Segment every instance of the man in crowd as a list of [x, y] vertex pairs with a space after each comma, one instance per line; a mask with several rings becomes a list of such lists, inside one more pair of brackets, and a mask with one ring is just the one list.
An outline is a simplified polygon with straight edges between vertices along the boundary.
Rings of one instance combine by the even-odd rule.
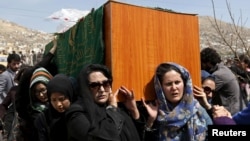
[[212, 101], [213, 104], [223, 106], [233, 115], [241, 110], [246, 107], [246, 106], [240, 93], [240, 89], [238, 81], [236, 77], [230, 69], [226, 66], [223, 63], [220, 56], [215, 49], [211, 48], [206, 48], [202, 50], [200, 54], [201, 58], [201, 69], [205, 70], [214, 76], [216, 85], [214, 97]]
[[14, 79], [17, 71], [18, 71], [21, 64], [21, 59], [19, 55], [17, 54], [9, 54], [7, 60], [7, 69], [1, 74], [0, 75], [0, 104], [1, 104], [3, 100], [6, 96], [8, 92], [12, 86], [16, 86], [15, 85]]

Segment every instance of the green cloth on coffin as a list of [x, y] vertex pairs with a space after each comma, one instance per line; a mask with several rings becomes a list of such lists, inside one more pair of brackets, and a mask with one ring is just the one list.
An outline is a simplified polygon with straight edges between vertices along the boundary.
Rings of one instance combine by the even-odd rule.
[[[93, 9], [88, 15], [81, 19], [72, 27], [64, 33], [58, 34], [58, 45], [55, 56], [54, 60], [58, 68], [58, 72], [68, 75], [68, 76], [77, 77], [77, 76], [84, 65], [91, 63], [95, 63], [104, 64], [104, 53], [103, 28], [103, 5], [101, 7], [95, 10]], [[53, 42], [51, 42], [45, 46], [45, 50], [44, 54], [47, 54], [53, 45]]]

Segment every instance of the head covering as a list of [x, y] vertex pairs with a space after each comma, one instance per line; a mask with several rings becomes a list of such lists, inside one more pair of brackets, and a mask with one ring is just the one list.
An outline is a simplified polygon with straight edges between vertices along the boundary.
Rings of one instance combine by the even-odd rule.
[[14, 80], [16, 83], [19, 83], [21, 79], [21, 78], [25, 72], [26, 71], [30, 69], [31, 67], [32, 69], [32, 66], [26, 65], [22, 65], [19, 70], [16, 74]]
[[202, 81], [211, 75], [210, 73], [204, 70], [201, 70], [201, 77]]
[[116, 128], [111, 128], [114, 127], [114, 123], [107, 120], [104, 120], [108, 118], [107, 117], [106, 110], [106, 106], [104, 105], [99, 105], [95, 103], [91, 92], [89, 88], [88, 83], [89, 74], [95, 71], [98, 71], [103, 73], [103, 74], [107, 73], [111, 75], [111, 72], [109, 72], [107, 67], [103, 65], [97, 64], [87, 64], [81, 71], [79, 77], [78, 76], [79, 91], [81, 95], [83, 102], [81, 102], [81, 104], [86, 112], [87, 113], [87, 117], [89, 120], [92, 126], [90, 130], [89, 135], [97, 136], [99, 138], [109, 140], [118, 140], [119, 136]]
[[40, 102], [32, 92], [31, 88], [38, 82], [40, 82], [46, 85], [47, 85], [47, 84], [52, 78], [53, 77], [45, 68], [41, 67], [39, 68], [38, 68], [34, 71], [30, 80], [30, 104], [32, 109], [36, 111], [40, 111], [39, 112], [43, 111], [47, 108], [48, 104], [47, 106], [48, 103], [44, 103]]
[[[181, 73], [184, 78], [184, 93], [182, 98], [177, 106], [173, 107], [171, 103], [167, 101], [159, 79], [156, 74], [154, 77], [154, 85], [156, 93], [157, 98], [159, 102], [159, 110], [163, 111], [166, 114], [157, 116], [158, 127], [160, 136], [159, 139], [161, 141], [165, 140], [169, 140], [173, 141], [182, 140], [183, 134], [180, 133], [187, 132], [186, 141], [196, 140], [200, 140], [201, 138], [205, 138], [206, 134], [207, 126], [208, 123], [206, 123], [208, 118], [210, 119], [210, 122], [212, 122], [208, 114], [204, 112], [205, 110], [193, 96], [192, 91], [192, 81], [189, 73], [187, 69], [177, 64], [169, 62], [170, 63], [162, 63], [172, 66], [176, 67]], [[167, 73], [168, 68], [165, 68]]]
[[45, 69], [46, 68], [41, 67], [39, 68], [38, 68], [34, 71], [30, 81], [30, 89], [35, 83], [39, 82], [43, 82], [41, 83], [47, 84], [53, 76]]
[[48, 98], [50, 101], [51, 94], [57, 92], [61, 93], [62, 94], [66, 97], [69, 98], [69, 99], [72, 103], [74, 99], [74, 94], [75, 90], [73, 85], [74, 81], [73, 83], [73, 78], [71, 78], [63, 74], [58, 74], [56, 75], [48, 82], [47, 87], [47, 92]]
[[67, 76], [68, 75], [61, 74], [57, 74], [51, 79], [47, 85], [47, 93], [49, 101], [48, 115], [48, 122], [49, 128], [50, 140], [58, 140], [63, 141], [67, 140], [68, 135], [66, 123], [65, 125], [65, 112], [60, 113], [52, 106], [50, 98], [51, 98], [52, 93], [59, 93], [65, 96], [65, 98], [68, 98], [70, 102], [70, 106], [73, 102], [74, 98], [74, 93], [75, 93], [72, 79]]

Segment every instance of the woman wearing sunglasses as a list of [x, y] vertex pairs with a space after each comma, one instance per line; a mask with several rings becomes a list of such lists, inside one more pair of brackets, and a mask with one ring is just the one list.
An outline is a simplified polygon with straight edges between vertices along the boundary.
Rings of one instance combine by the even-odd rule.
[[196, 98], [200, 103], [207, 111], [207, 112], [211, 118], [212, 120], [213, 118], [213, 124], [222, 125], [226, 125], [226, 124], [230, 125], [234, 125], [235, 123], [233, 120], [225, 116], [223, 117], [222, 115], [221, 117], [217, 116], [218, 117], [213, 116], [214, 114], [213, 110], [217, 109], [218, 105], [213, 105], [215, 99], [212, 98], [216, 95], [215, 90], [215, 86], [216, 88], [214, 77], [210, 75], [202, 79], [202, 88], [199, 87], [194, 85], [193, 93]]
[[213, 78], [210, 74], [210, 76], [208, 76], [202, 80], [202, 88], [198, 87], [199, 86], [194, 85], [193, 93], [195, 97], [205, 109], [206, 109], [212, 119], [212, 113], [211, 111], [212, 107], [212, 103], [213, 103], [212, 99], [215, 93], [215, 85], [214, 76]]
[[[69, 133], [69, 140], [80, 141], [84, 140], [93, 141], [140, 141], [139, 135], [132, 119], [136, 119], [139, 118], [139, 112], [137, 108], [133, 93], [126, 88], [122, 86], [117, 91], [112, 91], [112, 82], [113, 80], [111, 72], [106, 66], [98, 64], [91, 64], [84, 67], [84, 68], [80, 73], [78, 80], [79, 88], [78, 92], [81, 98], [78, 102], [73, 104], [67, 112], [66, 121]], [[123, 94], [126, 98], [124, 105], [125, 105], [131, 116], [128, 115], [125, 111], [118, 107], [118, 103], [116, 99], [117, 94], [119, 93]]]

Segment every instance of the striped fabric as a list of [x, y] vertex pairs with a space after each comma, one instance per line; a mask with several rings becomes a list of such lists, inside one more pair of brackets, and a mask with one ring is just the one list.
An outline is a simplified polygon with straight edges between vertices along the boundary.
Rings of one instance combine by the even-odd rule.
[[41, 67], [39, 68], [34, 71], [30, 81], [30, 89], [35, 83], [40, 82], [42, 82], [46, 84], [48, 83], [50, 79], [52, 79], [53, 76], [45, 69], [45, 68]]

